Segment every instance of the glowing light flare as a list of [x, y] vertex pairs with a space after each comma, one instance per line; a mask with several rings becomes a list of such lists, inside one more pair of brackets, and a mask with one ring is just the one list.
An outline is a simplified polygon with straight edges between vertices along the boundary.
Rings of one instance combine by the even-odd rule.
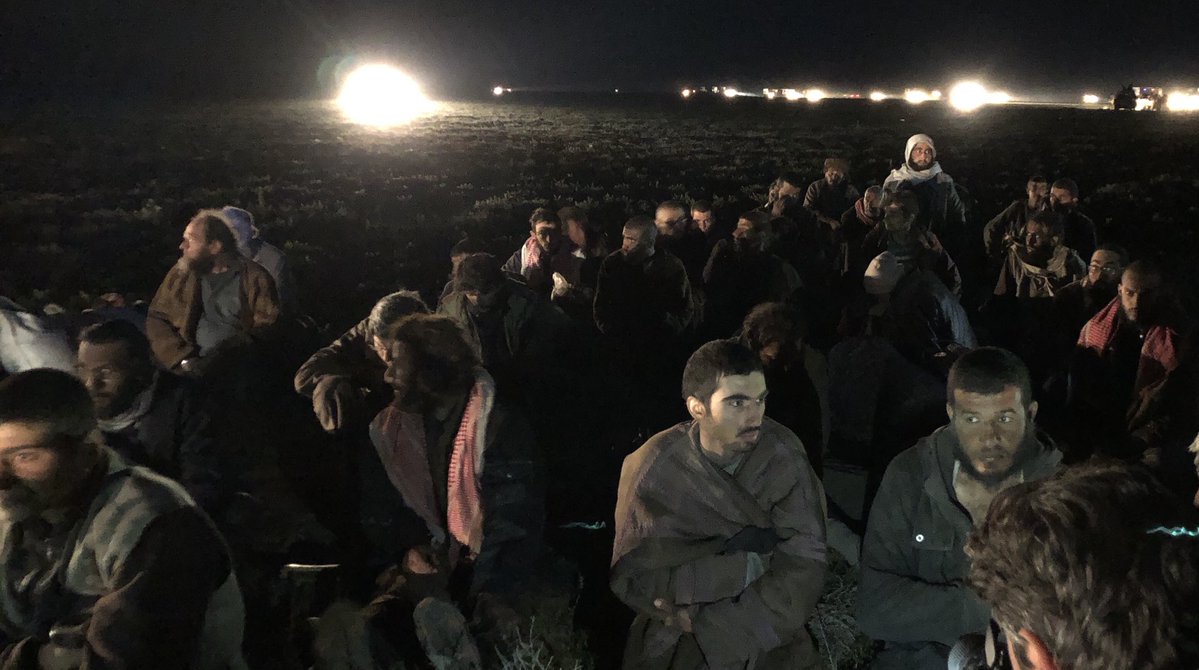
[[723, 95], [728, 98], [734, 98], [738, 96], [739, 92], [735, 88], [731, 87], [726, 87], [723, 91]]
[[1199, 111], [1199, 93], [1190, 93], [1182, 91], [1177, 91], [1169, 94], [1166, 104], [1167, 110], [1174, 112], [1184, 111], [1189, 112]]
[[943, 97], [941, 91], [937, 90], [933, 90], [930, 94], [930, 98], [933, 100], [939, 100]]
[[819, 102], [828, 96], [822, 89], [812, 88], [814, 89], [808, 89], [804, 94], [809, 102]]
[[778, 96], [775, 92], [771, 90], [767, 90], [766, 92], [765, 90], [765, 97], [769, 100], [773, 100]]
[[969, 112], [977, 110], [988, 102], [988, 90], [977, 82], [967, 81], [956, 84], [951, 90], [949, 96], [949, 102], [958, 111]]
[[783, 91], [784, 98], [789, 101], [796, 101], [802, 98], [803, 94], [797, 90], [788, 88]]
[[987, 96], [987, 104], [1007, 104], [1011, 102], [1011, 97], [1009, 93], [1002, 91], [990, 91]]
[[908, 103], [915, 104], [921, 104], [934, 98], [925, 90], [921, 89], [906, 89], [904, 93], [904, 98]]
[[684, 98], [688, 98], [692, 96], [693, 92], [692, 90], [688, 88], [684, 88], [681, 92], [681, 96]]
[[371, 64], [357, 68], [348, 75], [343, 83], [336, 102], [343, 113], [351, 122], [378, 127], [386, 127], [405, 123], [431, 110], [435, 106], [423, 93], [417, 83], [395, 67], [383, 64]]
[[1152, 110], [1154, 107], [1154, 100], [1147, 98], [1136, 98], [1135, 111], [1141, 111]]
[[495, 86], [492, 90], [493, 95], [499, 96], [503, 95], [505, 91], [504, 87], [500, 86]]
[[1100, 104], [1100, 96], [1093, 94], [1084, 94], [1082, 97], [1082, 102], [1085, 104]]
[[869, 95], [869, 99], [874, 102], [878, 102], [886, 100], [888, 97], [886, 94], [880, 91], [872, 91]]

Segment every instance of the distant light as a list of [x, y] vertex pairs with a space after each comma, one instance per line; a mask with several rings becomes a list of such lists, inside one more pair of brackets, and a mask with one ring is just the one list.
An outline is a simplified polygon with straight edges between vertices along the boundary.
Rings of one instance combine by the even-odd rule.
[[904, 93], [904, 98], [908, 103], [915, 104], [920, 104], [928, 101], [932, 99], [932, 96], [926, 91], [922, 89], [906, 89]]
[[405, 123], [432, 109], [434, 105], [421, 91], [417, 83], [395, 67], [383, 64], [370, 64], [355, 69], [345, 79], [337, 99], [338, 105], [349, 121], [366, 125], [385, 127]]
[[504, 87], [500, 86], [495, 86], [492, 90], [493, 95], [499, 96], [503, 95], [505, 91]]
[[1166, 105], [1167, 109], [1174, 112], [1183, 111], [1193, 112], [1194, 111], [1199, 111], [1199, 93], [1190, 93], [1182, 91], [1177, 91], [1169, 94]]
[[826, 93], [820, 89], [809, 89], [804, 93], [809, 102], [818, 102], [827, 97]]
[[772, 100], [776, 98], [777, 94], [772, 90], [768, 90], [764, 92], [766, 99]]
[[933, 90], [930, 94], [930, 98], [933, 100], [939, 100], [943, 97], [941, 91], [937, 90]]
[[878, 102], [886, 100], [888, 96], [884, 93], [880, 91], [874, 91], [869, 94], [869, 98], [871, 101]]
[[723, 91], [723, 95], [728, 98], [733, 98], [738, 96], [739, 92], [734, 88], [730, 87], [726, 87]]
[[692, 90], [688, 88], [684, 88], [683, 90], [682, 88], [681, 94], [683, 98], [689, 98], [693, 94]]
[[620, 89], [619, 88], [615, 88], [614, 91], [614, 93], [619, 93], [620, 91]]
[[988, 93], [987, 98], [987, 104], [1008, 104], [1011, 100], [1011, 96], [1007, 92], [1001, 91], [993, 91]]
[[1141, 111], [1150, 110], [1154, 109], [1154, 100], [1147, 98], [1141, 98], [1137, 97], [1136, 102], [1135, 111]]
[[1100, 96], [1093, 94], [1084, 94], [1081, 101], [1085, 104], [1100, 104]]
[[949, 96], [950, 103], [955, 109], [965, 112], [975, 111], [988, 102], [988, 93], [985, 87], [975, 81], [967, 81], [956, 84], [951, 90]]
[[804, 95], [797, 90], [788, 88], [789, 89], [784, 89], [783, 94], [786, 100], [791, 101], [795, 101], [801, 99]]

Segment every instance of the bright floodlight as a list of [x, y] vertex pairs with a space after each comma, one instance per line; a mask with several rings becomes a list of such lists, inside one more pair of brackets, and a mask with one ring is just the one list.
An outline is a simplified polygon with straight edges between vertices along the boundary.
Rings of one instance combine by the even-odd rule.
[[784, 89], [783, 93], [786, 100], [791, 101], [795, 101], [801, 99], [804, 95], [797, 90], [788, 88], [789, 89]]
[[492, 89], [493, 96], [500, 96], [504, 94], [505, 90], [502, 86], [497, 86]]
[[767, 99], [772, 100], [776, 98], [777, 94], [772, 90], [767, 90], [764, 94]]
[[887, 95], [880, 91], [874, 91], [869, 94], [869, 100], [876, 102], [883, 101], [887, 99]]
[[1009, 93], [1002, 91], [990, 91], [987, 96], [987, 104], [1006, 104], [1011, 101], [1011, 97]]
[[929, 93], [922, 89], [906, 89], [904, 93], [904, 98], [908, 103], [915, 104], [920, 104], [932, 99]]
[[692, 90], [688, 88], [684, 88], [681, 92], [681, 96], [684, 98], [689, 98], [692, 94]]
[[1099, 96], [1094, 94], [1083, 94], [1082, 100], [1084, 104], [1099, 104], [1100, 100]]
[[728, 98], [732, 98], [736, 97], [739, 93], [735, 88], [730, 87], [726, 87], [723, 92], [723, 95]]
[[950, 104], [959, 111], [968, 112], [976, 110], [988, 102], [988, 92], [981, 84], [971, 81], [957, 83], [951, 90], [949, 96]]
[[822, 89], [809, 89], [805, 92], [805, 96], [809, 102], [818, 102], [824, 99], [827, 95]]
[[1177, 91], [1169, 94], [1166, 105], [1167, 109], [1174, 112], [1183, 111], [1199, 111], [1199, 93], [1190, 93], [1182, 91]]
[[360, 66], [346, 77], [337, 100], [338, 105], [349, 120], [361, 124], [383, 127], [406, 123], [431, 108], [432, 104], [424, 95], [415, 81], [394, 67], [381, 64]]

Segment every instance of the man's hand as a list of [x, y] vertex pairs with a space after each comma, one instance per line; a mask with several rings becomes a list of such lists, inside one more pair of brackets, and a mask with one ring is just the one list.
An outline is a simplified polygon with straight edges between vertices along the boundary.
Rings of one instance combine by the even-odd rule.
[[325, 431], [332, 433], [344, 427], [352, 417], [361, 399], [361, 394], [346, 376], [324, 377], [314, 388], [312, 397], [313, 411]]
[[731, 538], [725, 542], [723, 553], [730, 553], [738, 551], [750, 552], [762, 554], [772, 551], [782, 539], [772, 529], [750, 526], [743, 529]]
[[677, 608], [669, 604], [663, 599], [659, 598], [654, 600], [654, 605], [663, 615], [662, 621], [666, 626], [680, 629], [685, 633], [693, 633], [693, 625], [691, 608]]
[[434, 555], [431, 547], [411, 547], [405, 554], [403, 562], [403, 568], [407, 573], [417, 575], [434, 575], [442, 572], [438, 566], [439, 561]]

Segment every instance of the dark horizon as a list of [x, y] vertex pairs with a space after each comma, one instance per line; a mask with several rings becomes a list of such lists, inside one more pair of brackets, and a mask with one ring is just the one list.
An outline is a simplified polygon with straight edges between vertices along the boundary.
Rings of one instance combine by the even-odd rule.
[[686, 86], [735, 85], [753, 90], [764, 85], [900, 91], [907, 86], [943, 88], [960, 79], [976, 79], [1017, 94], [1076, 95], [1084, 90], [1107, 96], [1126, 83], [1172, 87], [1199, 87], [1199, 46], [1189, 33], [1193, 6], [1173, 0], [1142, 10], [1131, 3], [1064, 1], [1048, 17], [1030, 0], [1001, 3], [959, 3], [950, 8], [930, 0], [913, 0], [901, 10], [880, 9], [848, 14], [842, 5], [765, 2], [728, 3], [668, 0], [632, 10], [620, 3], [565, 0], [550, 7], [528, 0], [499, 3], [417, 0], [403, 4], [344, 0], [265, 0], [243, 3], [211, 1], [186, 8], [143, 0], [126, 0], [116, 12], [103, 0], [82, 0], [65, 9], [24, 1], [0, 10], [0, 87], [10, 99], [91, 97], [224, 98], [326, 97], [335, 91], [338, 72], [351, 62], [387, 61], [406, 69], [434, 96], [474, 96], [496, 85], [538, 89], [668, 91]]

